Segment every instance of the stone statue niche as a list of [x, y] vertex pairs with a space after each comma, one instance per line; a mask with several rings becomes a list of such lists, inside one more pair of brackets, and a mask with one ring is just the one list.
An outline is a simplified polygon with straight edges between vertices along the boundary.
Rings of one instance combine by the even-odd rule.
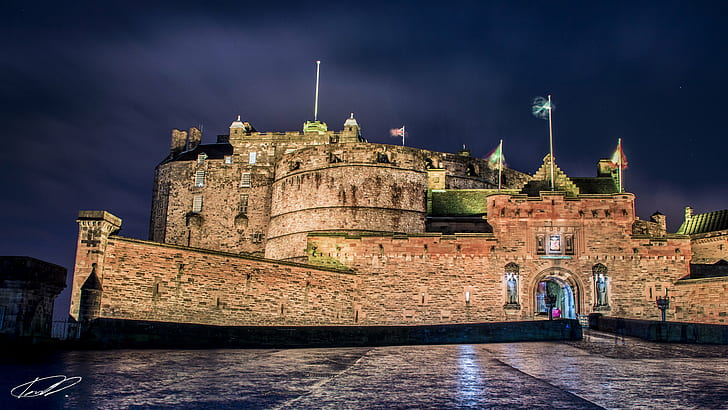
[[608, 271], [606, 266], [600, 263], [593, 266], [593, 272], [595, 295], [594, 311], [598, 311], [611, 310], [608, 301]]
[[518, 289], [519, 289], [519, 266], [513, 262], [506, 264], [504, 277], [506, 288], [506, 302], [504, 306], [507, 309], [520, 309]]

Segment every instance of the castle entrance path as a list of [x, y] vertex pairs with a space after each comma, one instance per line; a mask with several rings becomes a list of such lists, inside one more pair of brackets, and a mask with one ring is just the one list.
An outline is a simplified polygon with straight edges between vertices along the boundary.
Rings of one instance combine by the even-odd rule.
[[[255, 350], [115, 350], [66, 352], [43, 356], [23, 357], [12, 353], [0, 362], [0, 408], [68, 408], [72, 409], [159, 408], [211, 409], [224, 408], [281, 409], [321, 408], [330, 409], [430, 409], [455, 408], [562, 409], [726, 408], [728, 398], [728, 346], [707, 346], [656, 344], [586, 330], [583, 342], [535, 342], [527, 343], [315, 349]], [[9, 394], [12, 388], [37, 378], [55, 375], [83, 378], [79, 383], [50, 396], [16, 398]]]

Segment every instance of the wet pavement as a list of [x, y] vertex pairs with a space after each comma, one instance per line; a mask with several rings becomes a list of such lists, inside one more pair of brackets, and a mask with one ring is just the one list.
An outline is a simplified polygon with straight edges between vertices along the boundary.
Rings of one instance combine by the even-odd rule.
[[[0, 409], [24, 408], [187, 408], [191, 409], [226, 408], [298, 409], [305, 408], [358, 409], [400, 408], [405, 409], [476, 408], [513, 409], [646, 409], [661, 408], [728, 409], [728, 346], [657, 344], [586, 330], [583, 342], [543, 342], [466, 345], [412, 346], [357, 348], [265, 350], [119, 350], [66, 352], [44, 357], [4, 359], [0, 364]], [[68, 379], [57, 387], [70, 386], [55, 393], [46, 387], [62, 378], [40, 380], [31, 388], [17, 389], [10, 393], [14, 387], [38, 378], [64, 374]]]

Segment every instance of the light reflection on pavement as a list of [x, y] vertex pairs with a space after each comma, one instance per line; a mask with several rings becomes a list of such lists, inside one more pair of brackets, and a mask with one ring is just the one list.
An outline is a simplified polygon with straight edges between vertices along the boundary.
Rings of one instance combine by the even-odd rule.
[[[289, 409], [312, 408], [352, 409], [391, 408], [431, 409], [440, 408], [575, 409], [728, 408], [728, 346], [710, 346], [653, 344], [629, 338], [615, 340], [614, 336], [586, 330], [583, 342], [547, 342], [458, 345], [374, 347], [370, 348], [215, 350], [118, 350], [65, 352], [36, 359], [22, 358], [4, 359], [0, 366], [0, 388], [4, 391], [0, 408], [263, 408]], [[58, 374], [83, 377], [82, 382], [64, 391], [45, 397], [16, 399], [8, 394], [13, 387], [34, 379]]]

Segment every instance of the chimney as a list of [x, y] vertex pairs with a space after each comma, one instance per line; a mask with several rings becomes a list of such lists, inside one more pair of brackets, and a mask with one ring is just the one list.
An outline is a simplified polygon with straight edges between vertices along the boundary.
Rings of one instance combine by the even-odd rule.
[[191, 127], [189, 131], [189, 135], [188, 150], [194, 150], [201, 143], [202, 133], [199, 129], [195, 127]]
[[177, 129], [173, 129], [171, 132], [171, 145], [170, 152], [173, 157], [184, 151], [185, 151], [187, 143], [187, 135], [188, 135], [186, 131], [181, 131]]
[[597, 165], [597, 177], [611, 177], [615, 168], [613, 164], [610, 159], [600, 159]]
[[684, 219], [685, 223], [689, 222], [692, 219], [693, 215], [693, 210], [692, 208], [688, 206], [689, 207], [685, 207], [685, 212]]
[[658, 211], [651, 215], [651, 221], [656, 223], [659, 225], [660, 229], [660, 234], [662, 235], [666, 234], [667, 230], [666, 223], [666, 216]]

